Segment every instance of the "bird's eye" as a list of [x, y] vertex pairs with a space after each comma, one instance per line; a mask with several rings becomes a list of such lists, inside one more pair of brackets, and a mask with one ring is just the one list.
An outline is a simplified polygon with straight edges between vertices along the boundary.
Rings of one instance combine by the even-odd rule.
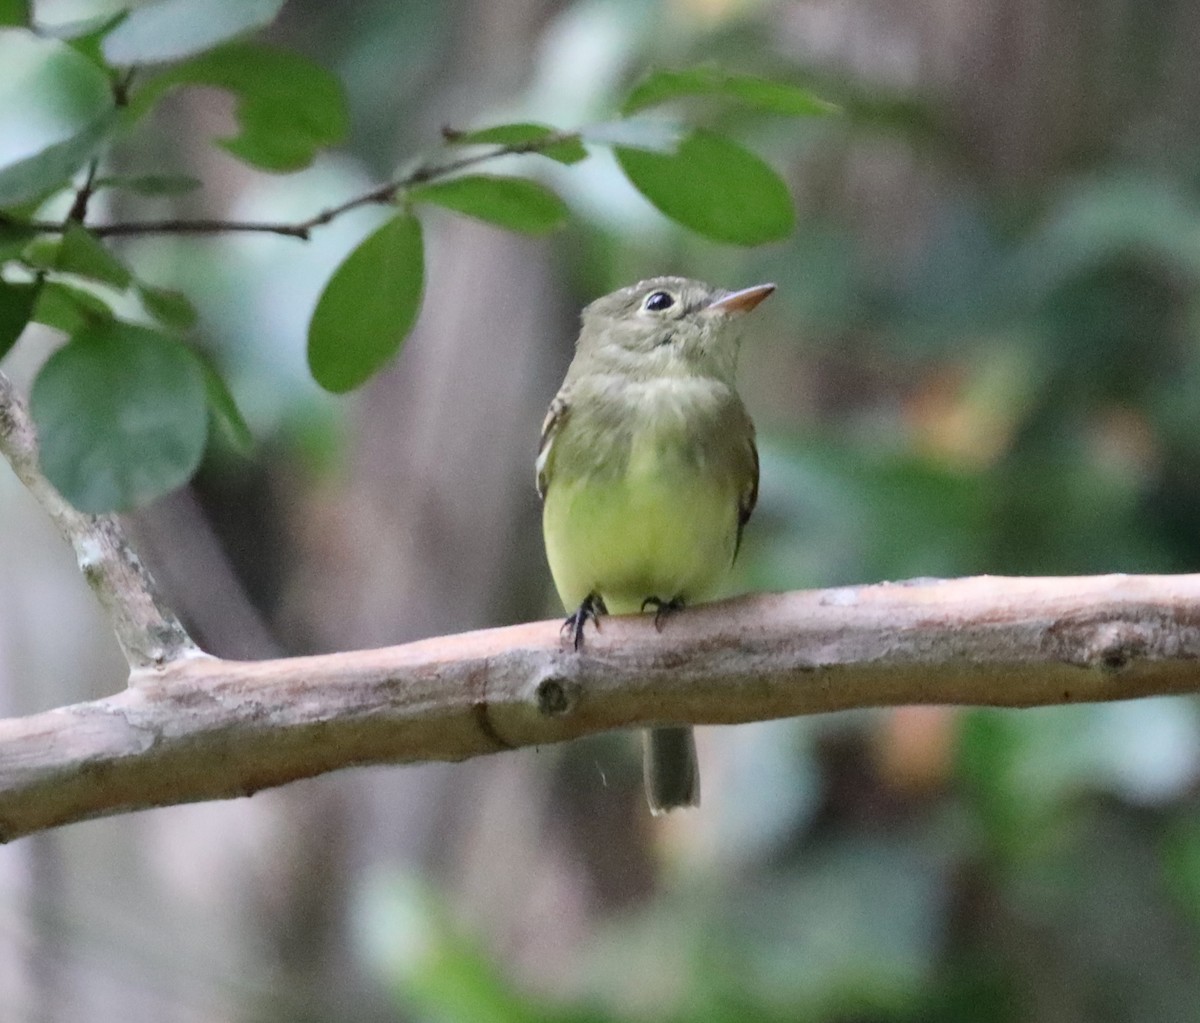
[[670, 293], [663, 291], [656, 291], [647, 296], [643, 304], [643, 308], [648, 311], [657, 312], [666, 310], [672, 307], [675, 303], [675, 298]]

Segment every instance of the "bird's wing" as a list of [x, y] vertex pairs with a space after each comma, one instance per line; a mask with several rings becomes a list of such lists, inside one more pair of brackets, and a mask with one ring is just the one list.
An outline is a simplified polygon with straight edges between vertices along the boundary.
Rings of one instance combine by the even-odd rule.
[[545, 498], [549, 480], [548, 467], [554, 440], [566, 420], [570, 408], [565, 391], [561, 392], [552, 400], [542, 426], [538, 454], [536, 462], [536, 483], [539, 496]]
[[760, 466], [753, 424], [748, 421], [749, 429], [746, 437], [747, 455], [751, 470], [746, 481], [739, 494], [738, 505], [738, 518], [737, 533], [733, 558], [736, 559], [740, 546], [745, 525], [749, 520], [757, 503], [759, 484]]

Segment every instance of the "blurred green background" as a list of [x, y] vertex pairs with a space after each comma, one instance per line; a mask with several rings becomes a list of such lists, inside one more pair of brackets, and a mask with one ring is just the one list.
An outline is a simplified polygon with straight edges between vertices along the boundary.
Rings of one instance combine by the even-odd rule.
[[[201, 307], [205, 346], [223, 368], [260, 444], [250, 461], [217, 449], [193, 487], [135, 516], [137, 544], [200, 643], [217, 654], [246, 657], [354, 648], [557, 614], [542, 556], [532, 463], [539, 422], [570, 357], [580, 306], [648, 274], [681, 273], [733, 287], [776, 281], [743, 350], [742, 392], [760, 428], [764, 483], [734, 589], [791, 589], [920, 576], [1194, 571], [1200, 558], [1200, 94], [1200, 8], [1188, 3], [884, 0], [413, 0], [291, 1], [268, 37], [333, 69], [349, 89], [353, 142], [297, 176], [255, 174], [208, 144], [231, 128], [229, 97], [204, 90], [173, 96], [127, 156], [132, 171], [196, 173], [207, 185], [163, 214], [298, 219], [369, 186], [436, 140], [440, 129], [535, 118], [567, 128], [610, 117], [627, 87], [650, 67], [707, 64], [794, 80], [843, 105], [843, 116], [803, 121], [752, 116], [724, 125], [787, 176], [801, 217], [791, 241], [746, 251], [685, 235], [638, 198], [604, 151], [577, 167], [539, 167], [579, 216], [551, 239], [527, 239], [452, 217], [430, 217], [427, 306], [397, 364], [349, 400], [321, 393], [306, 375], [303, 330], [323, 280], [379, 214], [363, 210], [321, 231], [310, 245], [275, 237], [135, 239], [121, 249], [145, 279], [188, 291]], [[668, 1021], [860, 1023], [1187, 1021], [1200, 1013], [1200, 729], [1194, 700], [1026, 711], [915, 708], [700, 731], [704, 808], [657, 822], [644, 811], [635, 739], [623, 735], [452, 765], [346, 772], [228, 804], [183, 807], [69, 827], [0, 849], [0, 1018], [17, 1021]], [[65, 551], [8, 472], [0, 479], [0, 699], [16, 714], [108, 693], [122, 684], [121, 661]], [[24, 340], [5, 368], [25, 380], [56, 343], [49, 332]], [[37, 6], [66, 20], [96, 3], [63, 0]]]

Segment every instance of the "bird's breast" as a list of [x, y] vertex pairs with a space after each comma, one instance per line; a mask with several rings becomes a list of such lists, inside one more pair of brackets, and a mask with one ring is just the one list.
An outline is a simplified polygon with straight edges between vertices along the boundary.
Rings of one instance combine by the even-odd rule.
[[554, 478], [545, 497], [544, 524], [548, 554], [557, 585], [567, 607], [575, 605], [590, 592], [601, 592], [613, 612], [636, 611], [646, 597], [701, 599], [710, 595], [731, 564], [736, 536], [738, 485], [726, 446], [745, 419], [729, 390], [705, 381], [656, 380], [631, 383], [615, 401], [612, 394], [593, 409], [575, 404], [569, 429], [555, 441], [565, 447], [555, 453]]
[[703, 474], [714, 462], [728, 432], [730, 414], [741, 407], [731, 389], [713, 380], [686, 378], [669, 378], [638, 381], [609, 382], [604, 395], [594, 402], [581, 401], [573, 411], [574, 421], [565, 439], [574, 450], [567, 461], [587, 474], [610, 478], [648, 479], [679, 471]]

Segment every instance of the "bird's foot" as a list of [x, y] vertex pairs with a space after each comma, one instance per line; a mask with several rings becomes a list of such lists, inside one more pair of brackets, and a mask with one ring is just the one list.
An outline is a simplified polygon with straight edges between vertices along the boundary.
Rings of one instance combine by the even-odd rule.
[[657, 631], [661, 632], [665, 621], [670, 614], [683, 608], [686, 602], [679, 596], [666, 601], [656, 596], [645, 598], [640, 609], [643, 613], [649, 608], [655, 608], [654, 624]]
[[584, 629], [588, 620], [592, 620], [598, 631], [600, 627], [600, 615], [608, 613], [602, 598], [599, 594], [593, 593], [585, 597], [579, 608], [564, 621], [561, 631], [571, 636], [574, 649], [579, 651], [583, 644]]

